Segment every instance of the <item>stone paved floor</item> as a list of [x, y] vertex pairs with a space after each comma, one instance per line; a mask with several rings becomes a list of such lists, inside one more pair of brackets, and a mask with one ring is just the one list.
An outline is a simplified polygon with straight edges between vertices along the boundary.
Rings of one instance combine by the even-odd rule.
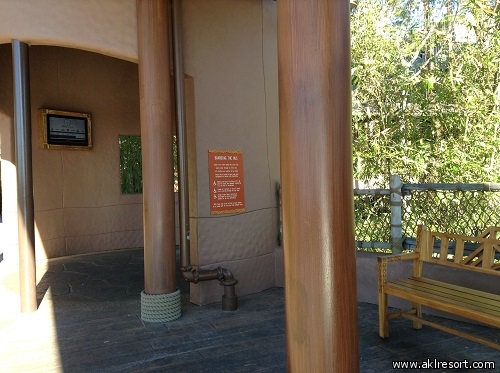
[[[39, 268], [38, 294], [40, 305], [38, 311], [30, 314], [18, 314], [17, 275], [0, 262], [0, 372], [233, 372], [286, 372], [286, 361], [283, 288], [273, 288], [257, 294], [240, 297], [238, 311], [222, 312], [220, 303], [199, 307], [188, 302], [187, 285], [180, 282], [182, 297], [182, 317], [174, 322], [158, 324], [143, 323], [140, 319], [140, 293], [143, 288], [143, 271], [142, 250], [127, 250], [119, 252], [97, 254], [54, 260]], [[500, 372], [500, 352], [484, 346], [426, 327], [419, 331], [413, 331], [410, 321], [399, 319], [390, 322], [391, 337], [383, 341], [377, 335], [377, 306], [359, 302], [360, 372], [392, 372], [392, 360], [415, 360], [420, 362], [437, 359], [441, 361], [496, 361], [496, 371]], [[500, 341], [500, 330], [446, 320], [441, 321]], [[430, 371], [447, 372], [451, 370], [442, 369]], [[399, 371], [423, 371], [416, 369]]]

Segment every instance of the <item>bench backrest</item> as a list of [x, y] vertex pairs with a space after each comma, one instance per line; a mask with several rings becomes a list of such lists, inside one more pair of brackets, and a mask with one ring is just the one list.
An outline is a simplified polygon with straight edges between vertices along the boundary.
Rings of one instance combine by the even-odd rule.
[[418, 227], [417, 242], [415, 251], [419, 253], [419, 261], [427, 262], [496, 275], [500, 275], [500, 261], [495, 260], [495, 256], [500, 253], [500, 239], [497, 238], [500, 234], [500, 227], [490, 227], [486, 230], [478, 237], [474, 237], [429, 231], [425, 226], [421, 225]]

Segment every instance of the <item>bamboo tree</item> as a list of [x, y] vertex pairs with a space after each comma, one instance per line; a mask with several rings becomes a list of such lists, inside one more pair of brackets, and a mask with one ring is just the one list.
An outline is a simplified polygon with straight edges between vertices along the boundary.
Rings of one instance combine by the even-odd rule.
[[353, 100], [354, 166], [355, 177], [363, 181], [374, 180], [385, 186], [389, 174], [399, 173], [410, 182], [455, 182], [500, 181], [498, 170], [500, 165], [496, 152], [500, 144], [498, 132], [500, 120], [500, 21], [498, 1], [486, 0], [361, 0], [352, 16], [352, 66]]

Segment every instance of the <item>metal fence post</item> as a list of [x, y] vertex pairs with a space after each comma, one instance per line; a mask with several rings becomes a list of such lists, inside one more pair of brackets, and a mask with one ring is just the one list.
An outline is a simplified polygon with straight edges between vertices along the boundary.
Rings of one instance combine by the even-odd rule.
[[398, 254], [402, 252], [402, 245], [403, 241], [402, 234], [402, 184], [401, 179], [399, 175], [390, 175], [390, 193], [391, 215], [391, 220], [390, 224], [391, 228], [391, 245], [393, 254]]

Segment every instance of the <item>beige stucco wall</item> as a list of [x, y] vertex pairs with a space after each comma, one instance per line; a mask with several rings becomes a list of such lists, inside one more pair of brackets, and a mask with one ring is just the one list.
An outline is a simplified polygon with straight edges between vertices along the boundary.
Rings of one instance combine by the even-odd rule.
[[[275, 5], [274, 1], [190, 0], [183, 2], [185, 72], [194, 78], [195, 98], [197, 169], [197, 210], [193, 218], [198, 250], [195, 263], [201, 268], [226, 267], [233, 271], [239, 282], [236, 291], [240, 294], [262, 290], [275, 284], [275, 250], [277, 246], [278, 227], [276, 184], [279, 179], [278, 105], [277, 86], [277, 61]], [[243, 151], [246, 213], [233, 215], [211, 215], [209, 203], [208, 153], [210, 149]], [[221, 289], [215, 281], [192, 286], [192, 301], [201, 304], [220, 299]]]
[[[31, 46], [30, 59], [33, 182], [35, 209], [35, 243], [37, 259], [107, 250], [142, 246], [142, 195], [123, 195], [120, 191], [119, 156], [118, 135], [140, 135], [137, 64], [97, 54], [66, 48], [39, 46]], [[37, 112], [41, 108], [90, 113], [92, 117], [93, 149], [88, 151], [68, 150], [47, 150], [39, 148]], [[3, 177], [5, 225], [12, 226], [17, 223], [15, 204], [15, 167], [1, 167], [4, 172], [14, 171]], [[12, 99], [0, 100], [0, 111], [5, 113], [1, 122], [2, 139], [6, 140], [6, 146], [13, 142]], [[2, 72], [11, 70], [10, 45], [0, 46]], [[12, 97], [12, 80], [4, 78], [0, 82], [2, 91], [6, 97]], [[5, 254], [7, 260], [17, 260], [11, 246]], [[18, 240], [14, 234], [4, 234], [2, 240], [9, 236], [9, 246]], [[14, 158], [12, 152], [6, 147], [4, 156]]]
[[[96, 54], [64, 48], [35, 47], [30, 48], [31, 77], [32, 123], [37, 124], [35, 109], [46, 108], [91, 113], [92, 121], [93, 149], [89, 151], [43, 150], [33, 143], [33, 169], [36, 224], [46, 253], [56, 256], [120, 248], [142, 246], [142, 195], [121, 195], [120, 188], [118, 135], [140, 135], [137, 65], [132, 63]], [[33, 126], [33, 141], [38, 142], [38, 126]]]

